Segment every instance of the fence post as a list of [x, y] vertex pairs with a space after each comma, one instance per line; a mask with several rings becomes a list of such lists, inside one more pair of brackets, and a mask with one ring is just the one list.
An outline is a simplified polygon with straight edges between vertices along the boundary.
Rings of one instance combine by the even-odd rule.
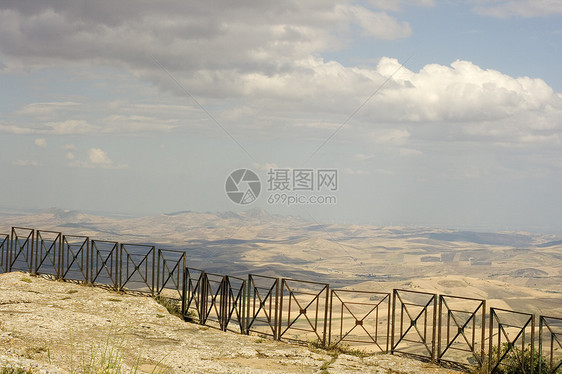
[[247, 335], [249, 335], [250, 314], [250, 304], [252, 284], [252, 278], [251, 274], [248, 274], [248, 281], [246, 285], [247, 289], [246, 290], [247, 296], [246, 300], [247, 300], [246, 306], [247, 310], [246, 313], [244, 327], [246, 336]]
[[[117, 249], [116, 264], [116, 282], [115, 287], [117, 290], [121, 290], [122, 284], [122, 263], [123, 265], [122, 258], [124, 249], [123, 248], [123, 243], [119, 244]], [[128, 263], [128, 258], [127, 260], [127, 265]]]
[[[534, 370], [534, 366], [535, 346], [534, 338], [535, 328], [535, 315], [533, 314], [531, 318], [531, 341], [530, 356], [531, 374], [533, 374]], [[539, 356], [539, 362], [542, 361], [542, 357]], [[524, 356], [524, 347], [523, 345], [522, 353]]]
[[391, 348], [390, 353], [393, 354], [394, 352], [394, 345], [395, 325], [395, 317], [396, 297], [396, 289], [393, 289], [392, 306], [392, 312], [391, 331]]
[[186, 271], [186, 267], [184, 263], [183, 270], [183, 275], [182, 273], [183, 283], [182, 287], [181, 304], [182, 316], [185, 322], [186, 319], [187, 313], [186, 307], [187, 305], [187, 276], [188, 272]]
[[332, 327], [333, 307], [333, 296], [334, 290], [330, 290], [330, 305], [329, 314], [328, 341], [328, 347], [330, 346], [331, 342], [331, 334]]
[[[486, 300], [483, 300], [482, 309], [482, 318], [481, 339], [481, 367], [484, 368], [485, 362], [485, 345], [486, 325]], [[490, 338], [491, 340], [491, 335]]]
[[[161, 260], [161, 254], [162, 250], [160, 249], [158, 249], [156, 264], [156, 294], [160, 294], [160, 272], [161, 264], [160, 266]], [[153, 282], [154, 284], [154, 279]]]
[[437, 308], [437, 295], [433, 295], [433, 311], [432, 332], [432, 344], [431, 361], [434, 362], [436, 361], [436, 336], [437, 312], [436, 314]]
[[221, 316], [219, 320], [220, 320], [221, 330], [226, 331], [227, 323], [228, 323], [227, 318], [228, 303], [229, 303], [227, 288], [228, 280], [228, 275], [223, 275], [220, 286], [220, 306], [219, 308]]
[[241, 304], [241, 324], [242, 334], [246, 334], [245, 329], [245, 325], [247, 318], [246, 314], [245, 316], [246, 310], [246, 291], [247, 285], [246, 280], [244, 280], [242, 285], [241, 298], [240, 302]]
[[278, 302], [276, 306], [276, 328], [277, 328], [276, 335], [277, 335], [276, 340], [281, 340], [282, 322], [283, 301], [284, 297], [284, 288], [285, 280], [283, 277], [281, 280], [281, 289], [279, 292], [279, 285], [277, 282], [276, 287], [276, 293], [278, 296]]
[[199, 293], [200, 301], [199, 305], [200, 309], [199, 316], [200, 314], [200, 324], [204, 326], [206, 322], [207, 300], [208, 302], [207, 293], [207, 277], [205, 271], [201, 270], [199, 282], [201, 282], [199, 288]]
[[492, 340], [493, 338], [493, 324], [494, 312], [492, 308], [490, 308], [489, 315], [489, 322], [488, 343], [488, 353], [487, 368], [487, 372], [490, 373], [492, 368], [492, 362], [493, 356], [492, 358], [493, 344]]
[[326, 294], [325, 309], [324, 318], [323, 339], [322, 344], [325, 348], [326, 346], [326, 340], [328, 321], [328, 311], [330, 306], [330, 310], [331, 312], [330, 293], [330, 288], [329, 283], [326, 287]]

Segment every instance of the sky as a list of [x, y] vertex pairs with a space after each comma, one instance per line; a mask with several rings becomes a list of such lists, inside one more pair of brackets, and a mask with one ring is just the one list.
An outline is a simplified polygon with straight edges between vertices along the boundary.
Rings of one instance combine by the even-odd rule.
[[[242, 211], [258, 207], [273, 213], [303, 216], [314, 221], [382, 225], [423, 225], [460, 228], [562, 232], [562, 0], [370, 0], [240, 1], [222, 0], [199, 2], [176, 0], [150, 1], [0, 0], [0, 207], [4, 209], [43, 209], [54, 207], [72, 210], [140, 215], [180, 211]], [[241, 204], [225, 192], [229, 188], [248, 193], [252, 182], [248, 178], [228, 179], [232, 171], [249, 169], [259, 180], [260, 189]], [[327, 171], [338, 178], [320, 180]]]

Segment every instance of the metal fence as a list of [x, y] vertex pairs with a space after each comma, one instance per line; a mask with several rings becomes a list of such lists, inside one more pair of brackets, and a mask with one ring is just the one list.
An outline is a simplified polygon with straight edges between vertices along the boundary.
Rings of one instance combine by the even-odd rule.
[[461, 361], [466, 362], [473, 362], [479, 366], [485, 363], [485, 353], [484, 348], [485, 336], [486, 300], [455, 296], [439, 295], [438, 330], [438, 336], [437, 341], [438, 349], [437, 356], [439, 360], [457, 362]]
[[432, 360], [435, 358], [435, 354], [437, 311], [437, 295], [429, 293], [397, 289], [393, 289], [392, 314], [391, 348], [392, 352], [404, 353], [418, 356]]
[[531, 314], [496, 308], [490, 308], [490, 319], [489, 336], [490, 340], [489, 349], [490, 372], [503, 372], [508, 367], [512, 368], [517, 367], [522, 373], [533, 372], [536, 357], [534, 351], [535, 316]]
[[390, 293], [332, 289], [330, 298], [329, 335], [328, 345], [349, 344], [354, 344], [368, 351], [387, 352], [389, 348], [389, 339], [391, 314], [390, 303]]
[[539, 355], [540, 359], [538, 367], [539, 369], [539, 373], [546, 371], [550, 373], [558, 373], [562, 372], [562, 318], [558, 318], [545, 316], [540, 316], [539, 321]]
[[496, 308], [486, 309], [486, 300], [397, 289], [389, 293], [330, 288], [330, 284], [252, 274], [247, 279], [209, 272], [189, 267], [186, 252], [160, 249], [152, 245], [131, 244], [91, 239], [85, 236], [65, 235], [59, 232], [12, 227], [10, 234], [0, 234], [0, 272], [23, 271], [113, 288], [122, 291], [133, 291], [174, 299], [181, 304], [181, 313], [185, 319], [226, 331], [265, 336], [278, 340], [318, 344], [331, 347], [344, 345], [371, 352], [408, 354], [433, 361], [481, 367], [488, 373], [501, 373], [508, 369], [523, 373], [562, 373], [562, 318], [538, 316], [538, 335], [533, 314]]

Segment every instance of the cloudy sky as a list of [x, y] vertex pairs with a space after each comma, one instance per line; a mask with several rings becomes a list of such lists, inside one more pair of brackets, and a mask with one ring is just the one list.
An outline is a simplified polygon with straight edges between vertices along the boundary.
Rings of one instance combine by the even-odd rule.
[[[153, 214], [184, 210], [207, 211], [237, 211], [259, 206], [273, 213], [294, 214], [324, 222], [381, 224], [414, 224], [492, 229], [561, 230], [562, 214], [562, 0], [412, 0], [196, 1], [170, 0], [154, 1], [0, 0], [0, 208], [58, 208], [131, 214]], [[338, 171], [337, 204], [285, 205], [267, 203], [268, 170], [325, 169]], [[262, 180], [262, 191], [255, 203], [239, 207], [225, 195], [225, 181], [233, 169], [251, 168]]]

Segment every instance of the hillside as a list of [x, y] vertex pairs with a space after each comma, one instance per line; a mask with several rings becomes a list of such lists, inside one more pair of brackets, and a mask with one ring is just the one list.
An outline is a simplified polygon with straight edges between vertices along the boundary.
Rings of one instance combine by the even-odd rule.
[[221, 274], [238, 275], [253, 273], [328, 282], [340, 286], [376, 279], [380, 280], [407, 281], [424, 277], [448, 275], [460, 275], [483, 279], [491, 279], [548, 292], [555, 291], [562, 280], [561, 241], [559, 236], [524, 232], [509, 232], [493, 233], [462, 231], [444, 228], [391, 226], [383, 227], [364, 225], [320, 224], [297, 217], [273, 215], [257, 208], [244, 212], [180, 212], [133, 218], [106, 217], [58, 209], [51, 209], [35, 214], [20, 215], [0, 213], [0, 233], [8, 234], [12, 225], [61, 232], [68, 235], [82, 235], [99, 240], [112, 240], [124, 243], [153, 244], [160, 248], [183, 250], [188, 251], [190, 266]]
[[152, 298], [112, 292], [105, 289], [49, 280], [24, 273], [14, 272], [0, 275], [0, 364], [5, 365], [32, 367], [38, 373], [60, 373], [77, 372], [89, 361], [100, 362], [102, 355], [123, 360], [124, 366], [145, 373], [378, 373], [432, 373], [453, 374], [457, 372], [400, 356], [380, 355], [362, 358], [341, 354], [335, 358], [325, 352], [250, 336], [228, 333], [185, 322], [170, 314]]

